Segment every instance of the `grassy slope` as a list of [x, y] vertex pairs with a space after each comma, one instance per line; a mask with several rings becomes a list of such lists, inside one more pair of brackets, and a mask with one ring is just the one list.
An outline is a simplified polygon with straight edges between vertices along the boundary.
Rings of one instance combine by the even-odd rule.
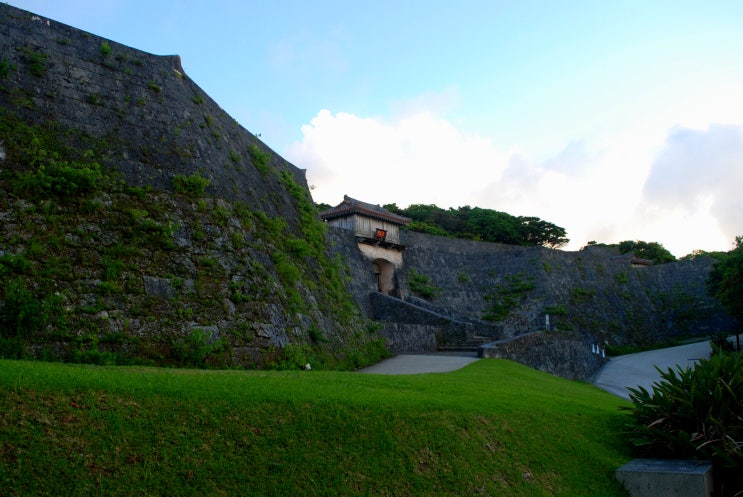
[[448, 495], [625, 495], [614, 479], [614, 470], [629, 458], [616, 433], [625, 417], [617, 409], [623, 401], [588, 385], [543, 374], [508, 361], [484, 360], [453, 373], [404, 376], [387, 376], [342, 372], [230, 372], [102, 367], [0, 360], [0, 495], [393, 495], [397, 496]]

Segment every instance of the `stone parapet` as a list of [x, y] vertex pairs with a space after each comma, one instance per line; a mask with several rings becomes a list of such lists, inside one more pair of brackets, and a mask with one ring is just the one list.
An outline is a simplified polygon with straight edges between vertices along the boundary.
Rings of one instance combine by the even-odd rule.
[[483, 345], [478, 348], [478, 356], [482, 358], [490, 358], [507, 359], [515, 361], [541, 371], [547, 372], [567, 379], [586, 380], [595, 374], [606, 360], [600, 355], [592, 353], [590, 344], [586, 343], [584, 339], [578, 336], [552, 333], [536, 332]]

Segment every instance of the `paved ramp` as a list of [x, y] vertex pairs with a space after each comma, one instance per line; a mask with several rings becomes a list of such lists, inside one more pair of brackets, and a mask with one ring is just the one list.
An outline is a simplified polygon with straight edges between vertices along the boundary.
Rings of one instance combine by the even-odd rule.
[[642, 386], [651, 391], [652, 384], [661, 380], [660, 373], [655, 369], [655, 365], [663, 371], [680, 366], [684, 368], [703, 358], [709, 358], [711, 351], [711, 347], [708, 341], [705, 341], [686, 345], [626, 355], [613, 358], [597, 373], [593, 382], [597, 387], [629, 400], [629, 392], [626, 388]]
[[399, 355], [358, 371], [363, 373], [397, 375], [447, 372], [460, 369], [473, 362], [479, 360], [475, 352], [463, 354], [451, 353], [409, 354]]
[[[705, 341], [681, 346], [620, 356], [612, 359], [598, 372], [593, 381], [596, 386], [625, 399], [629, 399], [628, 387], [643, 386], [648, 389], [662, 378], [654, 366], [658, 366], [662, 371], [679, 366], [685, 368], [701, 358], [708, 358], [711, 352], [709, 341]], [[398, 375], [447, 372], [460, 369], [478, 360], [476, 353], [423, 353], [419, 354], [401, 354], [358, 371], [364, 373], [375, 374]]]

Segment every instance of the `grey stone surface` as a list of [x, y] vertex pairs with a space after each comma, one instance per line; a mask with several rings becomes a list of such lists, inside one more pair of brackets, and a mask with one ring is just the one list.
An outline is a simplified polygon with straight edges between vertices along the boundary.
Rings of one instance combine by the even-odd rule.
[[588, 380], [601, 366], [606, 360], [599, 354], [591, 353], [591, 346], [579, 336], [555, 333], [536, 332], [482, 345], [478, 349], [478, 356], [484, 358], [497, 358], [513, 360], [538, 370], [547, 372], [567, 379]]
[[596, 386], [624, 398], [629, 400], [629, 392], [626, 388], [642, 386], [650, 391], [654, 383], [662, 379], [656, 367], [664, 371], [671, 369], [691, 367], [698, 359], [709, 358], [711, 347], [707, 340], [702, 342], [626, 355], [611, 358], [595, 376], [593, 381]]
[[[492, 341], [514, 339], [488, 348], [485, 355], [509, 358], [546, 371], [572, 378], [589, 379], [604, 362], [591, 352], [590, 344], [639, 343], [665, 339], [678, 335], [707, 335], [717, 331], [730, 329], [735, 325], [718, 303], [707, 295], [705, 282], [713, 261], [703, 258], [650, 267], [632, 267], [630, 257], [619, 255], [615, 248], [589, 247], [575, 253], [536, 247], [529, 248], [447, 238], [403, 231], [400, 238], [406, 247], [397, 277], [405, 301], [377, 294], [371, 262], [363, 257], [349, 231], [336, 228], [328, 232], [329, 248], [348, 262], [350, 281], [347, 287], [364, 312], [380, 322], [383, 334], [394, 352], [427, 351], [435, 340], [437, 347], [461, 345], [476, 336], [490, 337]], [[531, 288], [516, 296], [514, 308], [498, 322], [485, 322], [481, 320], [491, 302], [485, 297], [491, 292], [508, 284], [509, 277], [526, 281]], [[440, 291], [431, 303], [410, 295], [407, 275], [412, 269], [428, 278]], [[518, 338], [547, 328], [554, 336]]]
[[385, 323], [378, 334], [385, 339], [386, 344], [388, 351], [399, 354], [406, 353], [436, 352], [438, 349], [438, 338], [441, 333], [441, 327], [422, 324], [416, 324], [394, 323]]
[[472, 353], [426, 353], [422, 354], [402, 354], [386, 360], [372, 366], [360, 370], [358, 372], [374, 374], [399, 375], [433, 373], [449, 372], [460, 369], [478, 360], [478, 358]]
[[[176, 174], [189, 175], [198, 172], [212, 181], [206, 191], [213, 195], [242, 202], [273, 217], [281, 216], [294, 227], [300, 222], [300, 212], [287, 207], [295, 203], [290, 194], [281, 184], [281, 174], [268, 174], [255, 164], [250, 151], [251, 146], [267, 155], [268, 171], [287, 172], [299, 185], [306, 186], [305, 172], [280, 157], [231, 117], [187, 75], [178, 55], [161, 56], [150, 54], [3, 3], [0, 7], [0, 53], [12, 69], [2, 83], [4, 91], [0, 92], [0, 107], [12, 110], [30, 122], [45, 124], [52, 118], [59, 125], [78, 130], [106, 143], [107, 166], [117, 169], [130, 185], [168, 190], [173, 188], [172, 179]], [[41, 74], [34, 74], [31, 68], [31, 57], [39, 57], [43, 61]]]
[[713, 491], [712, 464], [704, 461], [682, 460], [636, 459], [617, 469], [616, 476], [621, 481], [632, 497], [710, 497]]
[[149, 295], [160, 298], [169, 299], [174, 298], [177, 294], [176, 290], [173, 287], [170, 280], [165, 278], [146, 276], [143, 277], [145, 292]]
[[473, 319], [482, 318], [491, 304], [486, 295], [507, 286], [510, 280], [516, 279], [532, 287], [519, 294], [513, 294], [516, 304], [506, 317], [497, 322], [503, 327], [503, 338], [545, 329], [545, 314], [550, 314], [550, 326], [552, 331], [575, 331], [587, 336], [588, 342], [617, 344], [659, 340], [678, 335], [706, 335], [715, 331], [732, 329], [734, 324], [717, 301], [708, 296], [705, 281], [714, 260], [710, 258], [702, 258], [649, 267], [633, 267], [629, 257], [620, 255], [616, 248], [590, 247], [573, 252], [536, 247], [522, 247], [491, 243], [468, 241], [403, 231], [400, 239], [407, 248], [404, 254], [405, 266], [400, 272], [401, 287], [408, 289], [407, 274], [411, 269], [430, 278], [433, 285], [441, 289], [440, 295], [433, 300], [437, 305], [455, 310], [458, 314]]
[[[77, 335], [121, 333], [126, 338], [150, 337], [167, 345], [196, 327], [207, 330], [211, 339], [231, 340], [235, 363], [260, 366], [279, 357], [286, 344], [312, 342], [310, 329], [338, 349], [347, 348], [346, 338], [353, 335], [355, 348], [376, 337], [366, 332], [365, 323], [352, 311], [337, 312], [336, 299], [326, 285], [316, 285], [321, 269], [310, 259], [292, 261], [302, 273], [303, 281], [284, 283], [272, 256], [282, 251], [285, 238], [303, 238], [307, 212], [300, 209], [300, 194], [311, 200], [303, 171], [283, 159], [221, 109], [185, 72], [179, 57], [150, 54], [5, 4], [0, 4], [0, 53], [4, 69], [0, 84], [0, 110], [9, 118], [42, 128], [41, 133], [60, 137], [73, 150], [95, 149], [95, 157], [129, 186], [142, 187], [138, 190], [109, 191], [94, 200], [99, 207], [96, 222], [75, 225], [75, 213], [60, 215], [56, 229], [64, 246], [57, 263], [70, 265], [56, 284], [64, 298], [69, 328]], [[21, 254], [25, 241], [35, 236], [32, 225], [43, 226], [44, 219], [33, 199], [15, 201], [0, 194], [0, 242], [8, 253]], [[130, 207], [139, 200], [150, 209], [145, 215], [173, 232], [148, 233], [134, 242], [132, 219], [119, 215], [124, 203]], [[114, 280], [107, 280], [100, 264], [104, 250], [117, 244], [136, 245], [136, 256], [130, 254]], [[203, 197], [196, 200], [185, 195], [173, 195], [175, 176], [198, 174], [210, 180]], [[29, 162], [4, 143], [0, 169], [25, 170]], [[269, 234], [269, 224], [280, 225], [280, 232]], [[150, 349], [155, 357], [166, 357], [157, 350]]]

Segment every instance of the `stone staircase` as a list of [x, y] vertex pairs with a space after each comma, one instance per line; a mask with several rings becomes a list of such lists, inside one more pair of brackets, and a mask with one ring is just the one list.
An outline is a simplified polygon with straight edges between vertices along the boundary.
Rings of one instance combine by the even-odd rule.
[[[453, 310], [437, 306], [417, 298], [410, 298], [403, 300], [378, 293], [369, 294], [372, 313], [372, 318], [377, 321], [397, 324], [396, 330], [400, 330], [402, 326], [409, 326], [411, 330], [417, 330], [420, 325], [426, 327], [437, 337], [428, 342], [429, 346], [443, 352], [477, 352], [480, 345], [495, 341], [502, 338], [502, 327], [494, 324], [465, 318], [456, 314]], [[420, 352], [433, 350], [431, 348], [421, 348]]]
[[477, 352], [480, 346], [494, 341], [493, 337], [474, 335], [470, 336], [472, 337], [468, 337], [467, 341], [458, 345], [447, 345], [447, 344], [439, 346], [437, 350], [441, 352]]

